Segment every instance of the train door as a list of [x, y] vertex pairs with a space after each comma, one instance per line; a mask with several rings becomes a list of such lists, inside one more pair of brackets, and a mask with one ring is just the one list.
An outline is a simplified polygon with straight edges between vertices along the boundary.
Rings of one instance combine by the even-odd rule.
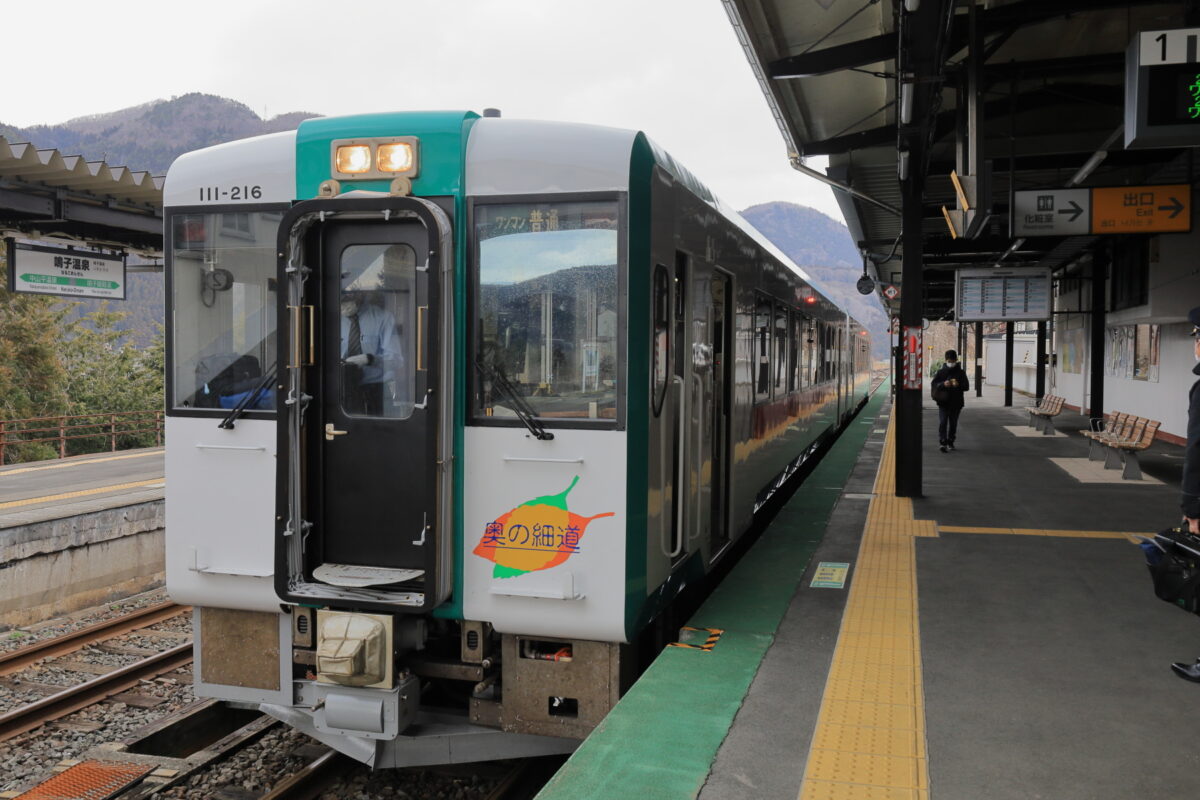
[[422, 213], [335, 216], [314, 226], [304, 245], [310, 273], [299, 285], [289, 276], [290, 345], [294, 364], [312, 366], [289, 370], [292, 379], [286, 432], [289, 467], [288, 518], [302, 517], [306, 531], [300, 553], [293, 542], [287, 566], [290, 583], [285, 599], [354, 597], [363, 600], [428, 608], [443, 599], [451, 583], [441, 527], [449, 513], [441, 463], [446, 463], [442, 377], [445, 373], [442, 352], [450, 343], [450, 330], [442, 325], [444, 313], [440, 261], [447, 249], [449, 226], [441, 210], [424, 201], [396, 199], [392, 205], [421, 204]]
[[732, 321], [733, 317], [733, 289], [730, 276], [719, 270], [714, 270], [710, 288], [707, 333], [710, 370], [708, 370], [705, 415], [705, 426], [709, 431], [706, 457], [709, 463], [709, 493], [707, 507], [702, 504], [702, 515], [710, 519], [709, 538], [709, 558], [715, 558], [729, 541], [729, 517], [728, 502], [730, 487], [729, 442], [730, 429], [729, 408], [733, 367]]
[[319, 359], [322, 374], [319, 413], [321, 424], [320, 524], [326, 565], [367, 565], [404, 571], [421, 569], [421, 553], [430, 514], [432, 448], [436, 408], [425, 401], [427, 386], [426, 350], [439, 344], [424, 330], [430, 322], [430, 281], [424, 254], [429, 251], [425, 229], [416, 222], [385, 225], [361, 223], [339, 225], [328, 231], [323, 243], [322, 311]]
[[670, 542], [670, 556], [674, 562], [686, 556], [688, 532], [691, 482], [688, 477], [689, 453], [695, 450], [690, 446], [688, 433], [693, 390], [690, 379], [691, 353], [689, 315], [689, 291], [690, 265], [686, 253], [676, 252], [671, 291], [672, 302], [671, 318], [673, 350], [671, 360], [672, 364], [671, 421], [671, 470], [669, 474], [672, 490]]

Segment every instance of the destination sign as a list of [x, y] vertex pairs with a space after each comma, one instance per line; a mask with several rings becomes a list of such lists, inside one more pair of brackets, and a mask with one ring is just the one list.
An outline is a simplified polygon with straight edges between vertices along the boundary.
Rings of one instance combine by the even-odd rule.
[[958, 321], [992, 321], [1045, 320], [1051, 316], [1052, 286], [1050, 270], [1045, 268], [989, 268], [959, 270], [956, 274], [956, 317]]
[[1035, 190], [1015, 192], [1013, 236], [1051, 236], [1187, 232], [1191, 230], [1191, 188], [1185, 184]]
[[125, 268], [125, 256], [86, 249], [43, 246], [7, 239], [8, 286], [11, 292], [54, 295], [78, 298], [95, 298], [124, 300], [126, 295]]

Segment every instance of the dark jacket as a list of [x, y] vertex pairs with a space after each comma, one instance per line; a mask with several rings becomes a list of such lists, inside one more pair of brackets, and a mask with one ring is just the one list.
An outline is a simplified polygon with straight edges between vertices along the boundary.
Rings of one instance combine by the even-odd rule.
[[[1200, 380], [1197, 380], [1190, 389], [1186, 448], [1182, 482], [1181, 507], [1185, 516], [1195, 519], [1200, 517]], [[1200, 363], [1193, 368], [1193, 374], [1200, 376]]]
[[944, 364], [935, 374], [931, 383], [931, 391], [951, 379], [955, 379], [957, 385], [944, 387], [948, 395], [946, 399], [938, 402], [939, 406], [961, 409], [964, 405], [964, 394], [970, 388], [967, 376], [960, 363], [956, 363], [953, 367]]

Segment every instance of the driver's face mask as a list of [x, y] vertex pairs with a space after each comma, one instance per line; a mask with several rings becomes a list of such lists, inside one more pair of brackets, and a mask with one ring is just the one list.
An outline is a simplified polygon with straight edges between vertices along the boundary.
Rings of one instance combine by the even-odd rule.
[[345, 299], [341, 301], [340, 308], [341, 315], [345, 317], [350, 317], [356, 315], [359, 309], [359, 304], [356, 300]]

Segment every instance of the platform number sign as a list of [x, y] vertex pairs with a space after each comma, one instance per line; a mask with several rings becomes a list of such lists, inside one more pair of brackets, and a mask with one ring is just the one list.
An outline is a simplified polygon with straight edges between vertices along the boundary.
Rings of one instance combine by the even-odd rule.
[[1174, 30], [1140, 32], [1131, 42], [1126, 57], [1125, 148], [1177, 147], [1200, 144], [1200, 27]]

